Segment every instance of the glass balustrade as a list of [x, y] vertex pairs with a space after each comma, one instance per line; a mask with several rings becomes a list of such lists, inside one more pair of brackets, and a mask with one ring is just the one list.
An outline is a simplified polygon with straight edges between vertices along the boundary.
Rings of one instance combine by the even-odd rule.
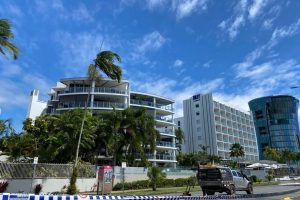
[[[126, 90], [124, 90], [113, 88], [99, 87], [95, 87], [94, 89], [94, 93], [106, 93], [123, 94], [127, 94]], [[61, 94], [68, 93], [77, 93], [88, 92], [92, 89], [89, 87], [70, 87], [70, 88], [63, 90], [60, 92]]]
[[[95, 101], [93, 105], [94, 108], [110, 108], [114, 107], [119, 108], [125, 108], [125, 104], [124, 103], [108, 102], [103, 102]], [[59, 104], [58, 108], [72, 108], [81, 107], [85, 107], [85, 102], [63, 102]], [[90, 107], [90, 104], [88, 104], [88, 107]]]
[[166, 119], [162, 117], [156, 117], [156, 120], [165, 121], [166, 122], [173, 123], [173, 120], [171, 119]]
[[175, 135], [175, 134], [172, 129], [159, 129], [158, 131], [163, 134], [174, 135]]
[[130, 102], [131, 104], [142, 105], [147, 106], [154, 107], [165, 110], [172, 111], [173, 111], [173, 109], [171, 105], [165, 105], [156, 103], [156, 104], [153, 102], [141, 100], [131, 99]]
[[[155, 154], [157, 155], [151, 154], [145, 154], [145, 156], [149, 159], [164, 160], [175, 160], [172, 155], [166, 154]], [[139, 154], [136, 154], [136, 158], [138, 159], [141, 158]]]
[[158, 146], [171, 147], [175, 147], [175, 144], [171, 142], [161, 141], [157, 141], [156, 144]]

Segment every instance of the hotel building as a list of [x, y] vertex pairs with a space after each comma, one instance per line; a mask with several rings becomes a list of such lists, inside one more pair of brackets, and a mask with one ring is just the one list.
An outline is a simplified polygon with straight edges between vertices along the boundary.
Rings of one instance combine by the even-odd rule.
[[230, 159], [230, 148], [232, 144], [237, 143], [244, 147], [245, 153], [244, 161], [253, 161], [258, 160], [258, 154], [257, 143], [254, 125], [251, 115], [229, 106], [218, 102], [213, 99], [212, 93], [204, 95], [199, 94], [183, 101], [183, 117], [175, 119], [176, 126], [181, 128], [184, 132], [185, 140], [182, 149], [184, 153], [189, 153], [201, 151], [201, 147], [206, 147], [209, 154], [220, 156], [223, 159]]

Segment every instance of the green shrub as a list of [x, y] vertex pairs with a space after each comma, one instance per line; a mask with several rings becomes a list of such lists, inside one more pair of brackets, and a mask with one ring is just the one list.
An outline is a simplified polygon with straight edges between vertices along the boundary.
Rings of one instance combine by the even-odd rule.
[[[189, 184], [193, 186], [194, 185], [198, 185], [198, 181], [194, 178], [196, 177], [191, 177], [187, 178], [169, 179], [164, 179], [157, 184], [157, 187], [183, 187], [187, 186], [189, 180]], [[124, 190], [131, 190], [146, 189], [152, 187], [152, 185], [149, 180], [138, 180], [140, 181], [126, 182], [124, 184]], [[118, 191], [123, 189], [123, 183], [117, 183], [113, 188], [114, 191]]]
[[257, 176], [253, 175], [249, 177], [250, 181], [254, 183], [256, 183], [258, 179]]

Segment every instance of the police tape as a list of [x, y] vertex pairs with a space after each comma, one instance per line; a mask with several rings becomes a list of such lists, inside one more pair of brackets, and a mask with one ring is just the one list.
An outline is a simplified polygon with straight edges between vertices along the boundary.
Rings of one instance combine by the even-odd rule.
[[263, 197], [260, 195], [244, 195], [240, 194], [236, 195], [224, 195], [202, 196], [147, 196], [137, 195], [127, 196], [95, 195], [57, 195], [47, 194], [43, 195], [43, 194], [39, 195], [29, 194], [18, 194], [2, 193], [4, 194], [0, 194], [0, 200], [104, 200], [111, 199], [116, 200], [120, 199], [125, 200], [176, 200], [193, 200], [224, 199], [235, 199], [252, 198]]

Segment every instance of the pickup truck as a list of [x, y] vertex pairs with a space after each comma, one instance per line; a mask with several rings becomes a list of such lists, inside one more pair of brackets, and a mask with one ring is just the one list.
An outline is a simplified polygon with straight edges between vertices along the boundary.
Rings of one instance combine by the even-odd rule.
[[200, 186], [201, 187], [203, 192], [203, 196], [208, 195], [214, 195], [216, 191], [217, 192], [221, 193], [225, 192], [230, 195], [234, 195], [236, 191], [246, 191], [247, 194], [253, 194], [253, 186], [251, 182], [243, 173], [237, 170], [233, 170], [227, 167], [213, 166], [206, 167], [200, 166], [199, 166], [197, 174], [197, 178]]

